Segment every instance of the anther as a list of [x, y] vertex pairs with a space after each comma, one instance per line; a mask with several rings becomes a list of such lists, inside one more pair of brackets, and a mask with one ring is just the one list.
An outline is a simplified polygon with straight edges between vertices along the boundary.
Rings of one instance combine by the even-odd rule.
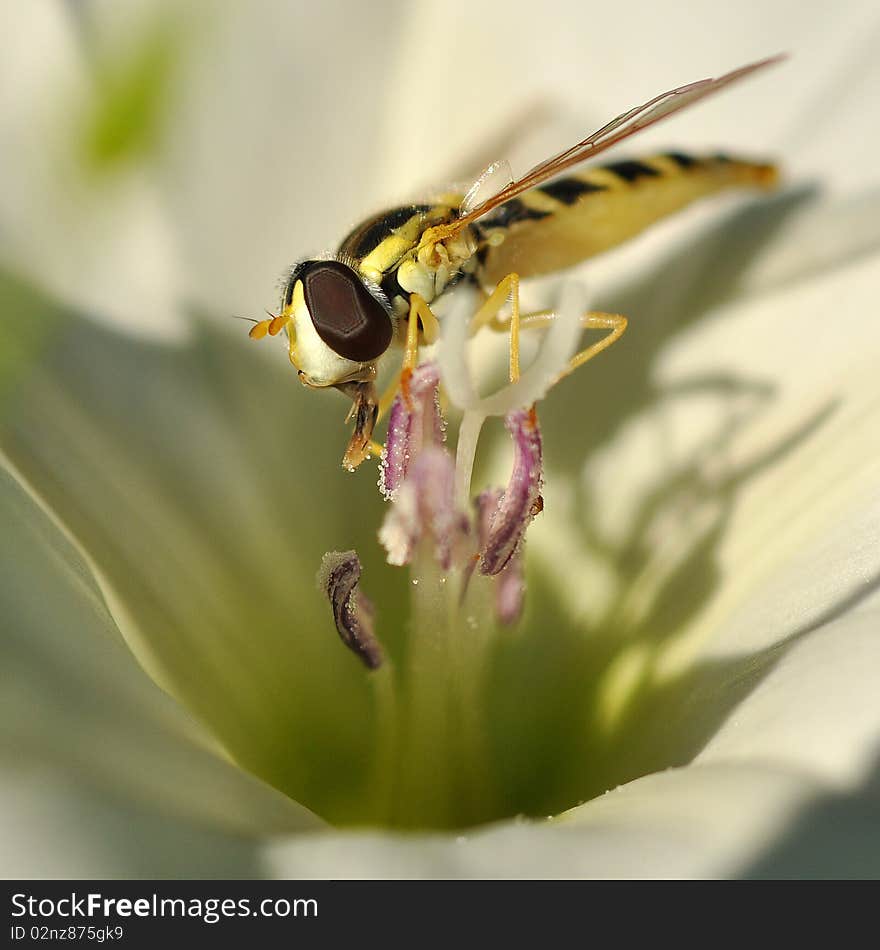
[[326, 594], [329, 599], [336, 629], [345, 645], [355, 653], [368, 669], [376, 670], [383, 663], [383, 651], [374, 634], [373, 626], [374, 610], [372, 604], [358, 589], [361, 572], [361, 566], [357, 553], [352, 550], [344, 552], [333, 551], [325, 553], [317, 578], [319, 588]]
[[383, 495], [389, 500], [393, 498], [419, 453], [430, 445], [442, 445], [445, 435], [438, 403], [439, 370], [436, 364], [430, 362], [419, 365], [414, 371], [404, 371], [401, 377], [401, 390], [391, 406], [384, 450], [381, 455], [379, 479], [379, 487]]
[[489, 521], [480, 564], [481, 573], [488, 575], [499, 574], [521, 547], [526, 530], [536, 514], [544, 508], [541, 493], [543, 479], [542, 446], [535, 407], [530, 410], [516, 410], [507, 414], [505, 424], [514, 442], [514, 464], [507, 487], [501, 496]]

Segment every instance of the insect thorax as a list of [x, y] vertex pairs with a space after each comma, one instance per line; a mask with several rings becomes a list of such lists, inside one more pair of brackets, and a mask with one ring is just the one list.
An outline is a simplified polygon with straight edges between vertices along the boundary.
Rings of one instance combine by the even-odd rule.
[[340, 245], [339, 256], [352, 264], [364, 278], [380, 286], [397, 314], [408, 310], [410, 294], [416, 293], [430, 303], [477, 265], [474, 256], [476, 245], [474, 230], [468, 228], [448, 242], [426, 244], [422, 238], [430, 228], [453, 221], [457, 215], [457, 196], [450, 196], [450, 203], [408, 205], [382, 212], [366, 220], [352, 231]]

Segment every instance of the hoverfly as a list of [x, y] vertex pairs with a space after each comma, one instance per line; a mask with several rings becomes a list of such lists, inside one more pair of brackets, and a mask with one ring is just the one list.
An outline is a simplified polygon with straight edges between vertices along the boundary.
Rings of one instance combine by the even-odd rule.
[[[783, 58], [779, 56], [752, 63], [715, 79], [702, 80], [670, 90], [622, 114], [580, 142], [541, 163], [486, 197], [480, 197], [505, 163], [492, 164], [465, 195], [449, 193], [432, 202], [405, 205], [373, 215], [349, 233], [332, 259], [304, 260], [290, 269], [284, 284], [279, 314], [254, 323], [249, 335], [257, 339], [287, 331], [290, 359], [305, 386], [338, 389], [353, 400], [354, 431], [342, 462], [351, 471], [378, 448], [372, 441], [373, 428], [418, 361], [418, 345], [436, 342], [440, 327], [429, 305], [464, 279], [480, 288], [484, 302], [472, 319], [471, 332], [488, 325], [510, 332], [511, 378], [518, 374], [518, 334], [521, 326], [547, 326], [547, 315], [519, 316], [519, 279], [564, 269], [629, 239], [654, 222], [700, 198], [733, 187], [771, 188], [777, 179], [775, 166], [718, 154], [699, 158], [676, 151], [607, 164], [564, 177], [558, 175], [672, 114]], [[570, 372], [622, 336], [627, 320], [620, 315], [589, 312], [580, 321], [585, 328], [609, 330], [604, 337], [572, 358]], [[377, 362], [395, 345], [405, 349], [401, 373], [380, 400], [376, 392]], [[497, 315], [510, 300], [510, 319], [502, 322]]]

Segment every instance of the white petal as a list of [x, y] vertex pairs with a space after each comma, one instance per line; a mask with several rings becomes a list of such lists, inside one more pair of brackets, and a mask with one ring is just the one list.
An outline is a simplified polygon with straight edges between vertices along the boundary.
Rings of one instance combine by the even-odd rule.
[[[575, 703], [583, 732], [583, 753], [564, 760], [588, 762], [577, 781], [590, 795], [658, 769], [690, 762], [725, 723], [737, 722], [764, 677], [799, 632], [816, 629], [863, 601], [880, 575], [880, 390], [877, 380], [880, 333], [869, 302], [876, 292], [877, 261], [870, 255], [825, 269], [794, 285], [764, 287], [740, 302], [730, 288], [733, 275], [706, 266], [698, 246], [693, 252], [710, 296], [728, 303], [675, 307], [675, 280], [688, 274], [666, 260], [634, 298], [644, 315], [618, 347], [553, 393], [541, 411], [547, 470], [544, 511], [530, 531], [532, 625], [578, 644], [587, 687]], [[756, 759], [788, 763], [850, 788], [866, 768], [878, 740], [870, 702], [856, 677], [851, 707], [838, 700], [847, 690], [849, 662], [834, 663], [830, 644], [823, 660], [830, 679], [792, 704], [814, 706], [816, 721], [828, 715], [840, 737], [799, 735], [797, 722], [787, 720], [754, 744]], [[544, 677], [564, 681], [565, 668], [548, 660]], [[668, 298], [654, 286], [664, 273], [671, 281]], [[790, 703], [785, 692], [771, 693], [779, 709]], [[752, 747], [752, 733], [742, 736], [742, 759]], [[553, 703], [535, 676], [540, 703]], [[580, 472], [576, 488], [565, 483], [568, 472]], [[832, 640], [843, 654], [848, 648], [843, 636]]]
[[[789, 2], [706, 3], [697, 19], [688, 0], [671, 0], [661, 6], [638, 4], [639, 30], [632, 29], [632, 8], [610, 5], [599, 7], [563, 2], [537, 15], [543, 41], [529, 50], [528, 69], [510, 51], [523, 43], [534, 20], [512, 15], [505, 4], [483, 5], [478, 15], [466, 0], [451, 0], [444, 4], [444, 26], [467, 40], [447, 51], [449, 76], [470, 75], [472, 50], [480, 49], [484, 80], [479, 95], [436, 97], [425, 110], [423, 89], [410, 81], [412, 66], [408, 55], [434, 27], [436, 8], [426, 1], [410, 5], [397, 58], [395, 110], [387, 117], [384, 169], [388, 182], [431, 183], [444, 180], [465, 154], [481, 154], [466, 172], [474, 179], [483, 163], [508, 158], [516, 175], [656, 94], [686, 82], [711, 76], [775, 52], [789, 51], [788, 61], [645, 131], [632, 141], [632, 153], [675, 147], [696, 152], [721, 147], [761, 154], [779, 154], [798, 177], [820, 179], [838, 192], [876, 183], [876, 166], [867, 143], [877, 141], [877, 127], [866, 119], [868, 107], [880, 95], [880, 71], [875, 54], [876, 9], [869, 0], [813, 9], [810, 17], [797, 17], [797, 6]], [[498, 129], [509, 124], [515, 130], [506, 141], [495, 142]], [[407, 115], [409, 136], [397, 135], [399, 115]], [[617, 37], [626, 36], [626, 55], [622, 60]], [[494, 151], [482, 153], [490, 142]]]
[[[880, 353], [880, 335], [869, 305], [876, 288], [877, 258], [868, 254], [844, 267], [833, 261], [806, 281], [739, 299], [734, 295], [701, 318], [700, 301], [681, 306], [646, 285], [633, 304], [642, 313], [623, 342], [566, 386], [569, 399], [597, 409], [587, 414], [553, 394], [542, 416], [548, 460], [546, 511], [531, 533], [532, 551], [544, 553], [550, 574], [575, 615], [599, 619], [620, 597], [629, 624], [645, 621], [677, 575], [681, 586], [676, 601], [690, 600], [690, 644], [709, 637], [735, 650], [784, 637], [797, 603], [801, 618], [824, 609], [877, 568], [877, 468], [880, 455], [880, 393], [873, 368]], [[703, 283], [718, 300], [733, 277], [709, 264]], [[661, 266], [675, 292], [688, 301], [687, 268]], [[552, 487], [577, 465], [580, 450], [579, 490], [554, 498]], [[637, 574], [627, 573], [625, 552], [639, 549], [649, 553]], [[701, 543], [711, 545], [688, 568]], [[724, 245], [715, 244], [715, 258], [723, 262]], [[706, 262], [696, 250], [697, 265], [706, 273]]]
[[278, 877], [415, 878], [675, 878], [747, 876], [873, 876], [880, 872], [880, 839], [877, 806], [867, 797], [840, 800], [820, 784], [791, 772], [768, 767], [708, 765], [654, 774], [609, 793], [549, 824], [511, 823], [450, 839], [438, 836], [334, 835], [278, 841], [267, 848], [265, 857], [272, 874]]
[[165, 812], [162, 807], [124, 798], [54, 766], [46, 767], [28, 764], [0, 773], [0, 830], [4, 843], [0, 871], [6, 879], [20, 879], [247, 878], [264, 876], [255, 838], [195, 819]]
[[214, 311], [249, 314], [277, 304], [277, 277], [291, 264], [337, 245], [354, 224], [376, 210], [409, 200], [407, 182], [386, 183], [383, 164], [385, 140], [379, 127], [400, 93], [393, 70], [396, 41], [396, 24], [406, 7], [400, 0], [383, 0], [369, 5], [255, 3], [244, 6], [207, 4], [194, 6], [191, 38], [185, 50], [186, 83], [177, 90], [163, 162], [168, 209], [178, 230], [188, 298]]
[[[20, 288], [9, 287], [10, 304], [31, 333], [23, 337], [8, 323], [0, 325], [0, 334], [20, 356], [4, 385], [0, 442], [31, 484], [77, 538], [98, 571], [99, 581], [129, 646], [155, 678], [213, 731], [235, 759], [301, 801], [312, 789], [331, 787], [340, 810], [359, 800], [367, 773], [373, 697], [360, 669], [337, 639], [327, 601], [314, 589], [313, 576], [328, 546], [350, 546], [364, 552], [364, 588], [382, 593], [373, 583], [384, 563], [374, 536], [383, 508], [367, 466], [353, 478], [338, 463], [347, 439], [342, 396], [303, 389], [289, 367], [271, 368], [248, 339], [205, 327], [188, 349], [147, 345], [46, 307]], [[384, 606], [379, 600], [377, 623], [380, 637]], [[342, 785], [335, 778], [342, 767], [349, 779]]]
[[132, 50], [155, 25], [156, 9], [131, 17], [120, 46], [96, 44], [86, 23], [78, 33], [75, 11], [56, 4], [11, 4], [6, 12], [0, 59], [0, 88], [4, 89], [0, 120], [0, 131], [4, 144], [4, 176], [0, 186], [0, 213], [5, 221], [0, 233], [0, 257], [44, 290], [96, 317], [150, 336], [179, 339], [187, 334], [180, 298], [181, 283], [179, 252], [154, 169], [139, 161], [100, 172], [87, 166], [84, 130], [97, 100], [91, 65], [104, 56], [116, 63], [122, 49]]
[[5, 468], [0, 469], [0, 515], [4, 528], [0, 545], [0, 613], [5, 619], [0, 646], [5, 683], [0, 701], [0, 822], [3, 826], [3, 873], [10, 877], [209, 872], [213, 859], [240, 873], [255, 862], [253, 847], [247, 840], [268, 832], [317, 828], [321, 824], [306, 810], [228, 763], [211, 738], [144, 674], [123, 642], [84, 559], [64, 534]]
[[[877, 676], [880, 669], [880, 609], [876, 606], [852, 609], [843, 618], [815, 629], [811, 624], [793, 631], [788, 642], [770, 652], [764, 659], [768, 668], [756, 677], [752, 692], [734, 708], [698, 758], [697, 762], [767, 762], [811, 774], [844, 792], [867, 784], [877, 767], [880, 750], [880, 705], [877, 701]], [[879, 581], [875, 579], [871, 585], [876, 592]]]

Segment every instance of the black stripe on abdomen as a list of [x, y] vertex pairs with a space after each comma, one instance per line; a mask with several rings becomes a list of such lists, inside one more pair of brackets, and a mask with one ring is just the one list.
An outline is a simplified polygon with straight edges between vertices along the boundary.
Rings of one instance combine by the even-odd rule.
[[497, 210], [493, 211], [484, 218], [476, 221], [475, 226], [482, 230], [494, 228], [506, 228], [513, 224], [521, 221], [540, 220], [549, 216], [553, 213], [528, 207], [521, 199], [514, 198], [499, 206]]
[[657, 177], [661, 176], [661, 172], [657, 169], [642, 162], [631, 160], [606, 164], [601, 168], [612, 173], [629, 183], [633, 183], [643, 177]]
[[680, 152], [667, 152], [662, 156], [674, 162], [683, 170], [687, 170], [696, 166], [701, 163], [697, 158]]
[[587, 193], [606, 190], [605, 186], [599, 185], [577, 178], [570, 177], [561, 179], [539, 187], [535, 189], [567, 205], [571, 205], [577, 202], [581, 196]]

